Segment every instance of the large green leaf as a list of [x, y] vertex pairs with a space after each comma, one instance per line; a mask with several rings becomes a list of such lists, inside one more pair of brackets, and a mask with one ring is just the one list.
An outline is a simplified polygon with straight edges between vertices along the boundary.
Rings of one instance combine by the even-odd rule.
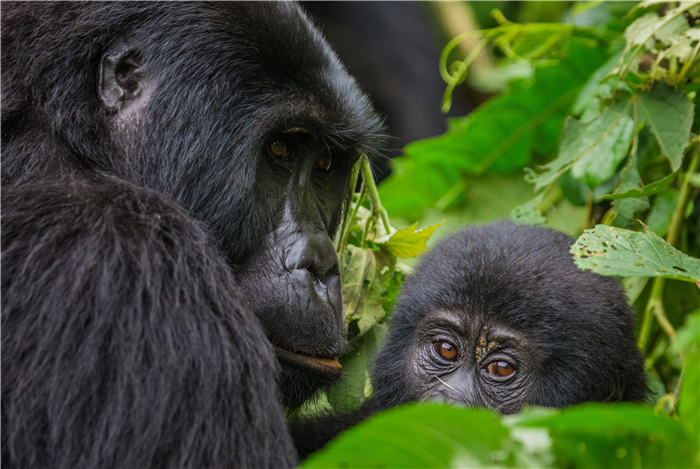
[[[676, 344], [685, 354], [685, 361], [678, 411], [682, 422], [692, 437], [692, 441], [696, 442], [696, 454], [699, 459], [700, 454], [697, 450], [700, 445], [700, 332], [700, 309], [694, 313], [686, 316], [685, 326], [678, 330]], [[700, 460], [696, 459], [696, 466], [700, 464]]]
[[302, 468], [360, 468], [503, 467], [617, 468], [630, 467], [696, 467], [694, 445], [687, 429], [664, 414], [656, 415], [651, 407], [640, 404], [623, 403], [615, 404], [589, 403], [560, 410], [529, 408], [517, 415], [502, 417], [484, 409], [471, 409], [434, 403], [411, 404], [376, 415], [365, 422], [343, 433], [325, 449], [313, 455], [303, 463]]
[[564, 468], [603, 468], [668, 467], [677, 468], [694, 466], [694, 458], [693, 443], [681, 425], [669, 418], [664, 414], [656, 415], [651, 407], [640, 404], [623, 403], [613, 404], [589, 403], [565, 409], [561, 412], [540, 418], [522, 422], [522, 426], [547, 427], [553, 442], [552, 448], [556, 458], [556, 466]]
[[357, 352], [339, 359], [344, 369], [344, 374], [342, 378], [326, 391], [328, 401], [336, 412], [349, 412], [359, 407], [366, 400], [365, 389], [365, 385], [367, 369], [366, 364], [368, 357], [365, 357], [360, 349]]
[[534, 183], [536, 191], [548, 186], [572, 167], [572, 176], [584, 182], [592, 188], [610, 178], [614, 174], [619, 163], [625, 158], [632, 140], [634, 129], [634, 123], [630, 117], [626, 115], [625, 110], [610, 109], [593, 121], [586, 124], [569, 117], [565, 122], [557, 158], [543, 167], [540, 174], [530, 171], [527, 176], [528, 181]]
[[690, 281], [700, 281], [700, 260], [688, 256], [671, 246], [645, 226], [646, 234], [604, 225], [597, 225], [594, 229], [586, 230], [572, 246], [570, 251], [574, 256], [574, 261], [579, 268], [592, 271], [603, 275], [661, 277]]
[[517, 445], [508, 441], [509, 432], [499, 421], [498, 417], [492, 411], [460, 408], [437, 404], [413, 404], [385, 412], [343, 433], [324, 450], [313, 455], [303, 463], [302, 468], [385, 468], [389, 467], [412, 468], [481, 467], [499, 465], [513, 468], [514, 460], [510, 450]]
[[330, 388], [326, 390], [326, 395], [329, 402], [336, 411], [343, 412], [349, 412], [360, 406], [369, 395], [371, 388], [368, 377], [369, 370], [373, 357], [383, 342], [388, 327], [383, 324], [376, 324], [368, 330], [365, 334], [354, 341], [356, 348], [353, 352], [339, 359], [345, 371], [344, 376]]
[[689, 145], [691, 127], [694, 116], [694, 105], [686, 96], [661, 83], [657, 83], [652, 90], [640, 94], [637, 102], [639, 119], [644, 121], [645, 125], [649, 128], [659, 144], [663, 155], [668, 159], [673, 172], [677, 171], [681, 165], [685, 148]]
[[587, 78], [605, 61], [604, 49], [571, 44], [571, 56], [557, 62], [556, 66], [538, 67], [532, 80], [520, 80], [512, 83], [510, 91], [486, 102], [465, 118], [453, 121], [448, 132], [438, 137], [414, 142], [406, 147], [406, 157], [393, 159], [394, 173], [378, 187], [382, 202], [389, 214], [413, 220], [420, 218], [422, 211], [434, 205], [459, 184], [465, 175], [478, 175], [488, 172], [502, 173], [515, 171], [530, 163], [533, 153], [548, 154], [554, 150], [562, 121]]

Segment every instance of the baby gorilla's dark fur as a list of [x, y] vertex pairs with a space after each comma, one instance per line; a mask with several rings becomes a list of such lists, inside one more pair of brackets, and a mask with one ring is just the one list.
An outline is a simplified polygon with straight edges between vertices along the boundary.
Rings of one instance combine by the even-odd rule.
[[634, 342], [635, 315], [619, 282], [615, 279], [580, 270], [575, 265], [569, 252], [573, 239], [554, 230], [502, 222], [485, 226], [468, 228], [446, 239], [422, 258], [414, 273], [406, 280], [396, 307], [387, 341], [376, 357], [372, 377], [374, 393], [370, 401], [353, 414], [327, 417], [319, 422], [295, 422], [293, 433], [300, 455], [304, 457], [320, 447], [339, 432], [378, 411], [409, 402], [434, 398], [497, 409], [504, 413], [518, 412], [523, 405], [562, 407], [589, 401], [644, 401], [647, 391], [642, 356]]

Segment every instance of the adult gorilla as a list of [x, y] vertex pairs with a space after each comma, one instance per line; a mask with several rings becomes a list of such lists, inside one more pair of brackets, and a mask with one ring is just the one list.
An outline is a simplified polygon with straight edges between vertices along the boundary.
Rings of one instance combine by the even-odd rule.
[[343, 345], [338, 263], [328, 235], [335, 232], [348, 194], [351, 169], [361, 153], [377, 148], [379, 124], [368, 103], [330, 49], [296, 5], [285, 3], [2, 3], [2, 467], [292, 466], [297, 462], [278, 397], [273, 343], [285, 370], [284, 398], [295, 406], [339, 374], [340, 365], [333, 360]]

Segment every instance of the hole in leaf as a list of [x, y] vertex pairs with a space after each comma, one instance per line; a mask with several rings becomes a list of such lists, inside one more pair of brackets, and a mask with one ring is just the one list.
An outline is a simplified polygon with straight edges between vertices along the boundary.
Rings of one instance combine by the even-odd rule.
[[681, 267], [677, 266], [673, 266], [674, 269], [682, 272], [687, 273], [687, 270]]

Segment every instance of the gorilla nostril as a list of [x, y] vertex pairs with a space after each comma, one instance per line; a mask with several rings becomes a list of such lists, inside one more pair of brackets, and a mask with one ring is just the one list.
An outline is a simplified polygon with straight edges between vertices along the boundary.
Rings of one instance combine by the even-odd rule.
[[333, 262], [335, 263], [325, 265], [321, 263], [312, 263], [304, 268], [314, 277], [314, 280], [324, 283], [331, 277], [339, 275], [339, 267], [337, 262]]

